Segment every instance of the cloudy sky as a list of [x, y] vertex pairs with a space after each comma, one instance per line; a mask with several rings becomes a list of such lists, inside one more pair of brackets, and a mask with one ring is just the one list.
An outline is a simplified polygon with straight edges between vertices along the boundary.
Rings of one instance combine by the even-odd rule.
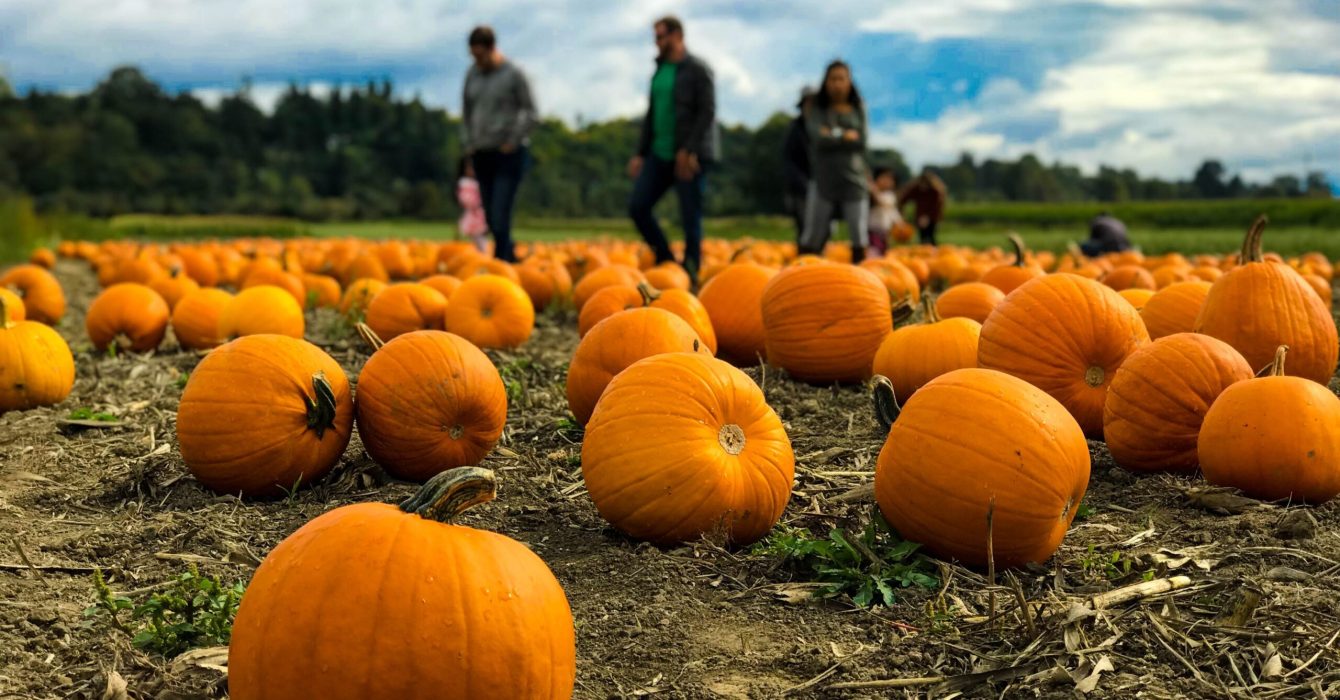
[[569, 120], [634, 114], [645, 108], [645, 92], [652, 65], [651, 19], [670, 11], [684, 17], [690, 49], [707, 58], [716, 71], [721, 115], [727, 122], [757, 123], [778, 109], [789, 109], [801, 84], [819, 81], [824, 63], [837, 56], [849, 60], [870, 107], [876, 142], [900, 148], [913, 163], [950, 161], [965, 149], [979, 156], [1015, 156], [1026, 151], [1093, 169], [1102, 164], [1133, 167], [1143, 173], [1187, 178], [1202, 159], [1213, 155], [1250, 180], [1316, 168], [1340, 183], [1340, 0], [771, 0], [754, 2], [649, 0], [627, 3], [586, 0], [3, 0], [0, 4], [0, 70], [17, 86], [83, 91], [116, 64], [135, 63], [168, 87], [215, 99], [250, 77], [258, 103], [272, 102], [290, 80], [319, 87], [389, 76], [402, 92], [457, 111], [467, 32], [477, 22], [496, 26], [502, 48], [530, 73], [543, 112]]

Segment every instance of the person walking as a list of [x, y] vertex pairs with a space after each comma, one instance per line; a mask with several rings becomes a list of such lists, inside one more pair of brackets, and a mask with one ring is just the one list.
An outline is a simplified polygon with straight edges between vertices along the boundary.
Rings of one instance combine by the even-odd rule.
[[865, 259], [869, 242], [868, 224], [870, 201], [868, 193], [869, 172], [866, 161], [867, 121], [861, 96], [853, 81], [849, 66], [841, 61], [834, 61], [826, 68], [824, 80], [806, 119], [811, 148], [812, 181], [807, 191], [806, 226], [799, 249], [800, 253], [821, 254], [832, 231], [829, 222], [836, 207], [840, 208], [851, 240], [853, 264]]
[[706, 170], [717, 158], [720, 151], [713, 73], [709, 66], [686, 50], [683, 23], [673, 15], [657, 20], [653, 26], [657, 49], [656, 70], [651, 81], [649, 107], [643, 122], [637, 152], [628, 163], [628, 173], [634, 184], [629, 206], [629, 215], [641, 235], [654, 252], [657, 264], [675, 260], [674, 255], [663, 231], [653, 212], [654, 205], [674, 186], [679, 202], [685, 241], [682, 265], [695, 283], [701, 264], [702, 221], [706, 188]]
[[495, 33], [489, 26], [479, 26], [469, 34], [468, 44], [474, 63], [466, 73], [463, 94], [462, 145], [468, 163], [467, 174], [478, 180], [485, 217], [495, 242], [494, 257], [510, 262], [516, 260], [511, 234], [512, 212], [516, 196], [529, 160], [528, 146], [530, 134], [537, 120], [535, 103], [526, 75], [497, 49]]
[[811, 86], [805, 86], [801, 91], [800, 99], [797, 105], [798, 113], [789, 124], [784, 138], [782, 155], [784, 182], [784, 206], [793, 219], [798, 245], [805, 230], [806, 200], [811, 179], [810, 146], [805, 119], [816, 92]]
[[923, 168], [922, 173], [897, 192], [896, 199], [900, 212], [909, 202], [914, 205], [915, 215], [914, 219], [917, 225], [919, 244], [937, 246], [936, 231], [939, 223], [943, 218], [947, 201], [947, 189], [943, 182], [929, 167]]

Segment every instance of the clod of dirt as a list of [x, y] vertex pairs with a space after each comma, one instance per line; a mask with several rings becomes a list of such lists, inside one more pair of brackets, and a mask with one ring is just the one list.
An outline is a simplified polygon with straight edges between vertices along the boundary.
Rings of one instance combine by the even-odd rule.
[[1305, 510], [1294, 510], [1285, 514], [1277, 526], [1275, 532], [1277, 538], [1288, 540], [1310, 540], [1316, 536], [1318, 525], [1317, 521], [1311, 513]]

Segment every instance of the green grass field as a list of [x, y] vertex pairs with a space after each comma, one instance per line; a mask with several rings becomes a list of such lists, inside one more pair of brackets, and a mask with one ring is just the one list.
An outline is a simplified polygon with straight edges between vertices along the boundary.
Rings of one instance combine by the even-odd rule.
[[[1021, 234], [1032, 249], [1063, 251], [1068, 242], [1082, 240], [1088, 233], [1083, 226], [1065, 227], [1032, 225], [1011, 227], [979, 225], [968, 226], [947, 221], [941, 228], [941, 242], [980, 248], [1006, 246], [1005, 233], [1012, 230]], [[1238, 250], [1246, 225], [1241, 228], [1165, 228], [1132, 226], [1132, 240], [1144, 253], [1157, 254], [1175, 251], [1185, 253], [1225, 253]], [[564, 220], [524, 219], [518, 222], [516, 233], [518, 239], [551, 241], [604, 236], [629, 239], [638, 238], [630, 222], [616, 219]], [[448, 240], [455, 236], [455, 225], [443, 222], [348, 222], [312, 225], [311, 230], [316, 236]], [[1340, 230], [1292, 226], [1267, 229], [1266, 248], [1284, 255], [1293, 255], [1320, 250], [1331, 258], [1340, 258]], [[705, 225], [705, 235], [726, 238], [750, 237], [769, 240], [791, 240], [794, 234], [788, 219], [759, 217], [745, 219], [725, 218], [708, 220]], [[845, 233], [839, 229], [836, 240], [845, 240]], [[672, 238], [678, 230], [670, 227]]]

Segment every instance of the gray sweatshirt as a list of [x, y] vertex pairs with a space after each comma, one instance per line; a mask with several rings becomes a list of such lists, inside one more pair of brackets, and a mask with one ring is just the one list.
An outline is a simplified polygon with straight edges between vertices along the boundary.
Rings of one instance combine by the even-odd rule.
[[[867, 198], [868, 172], [865, 157], [867, 126], [864, 112], [856, 109], [845, 114], [816, 106], [811, 107], [806, 117], [806, 125], [810, 140], [812, 176], [820, 197], [830, 202], [846, 202]], [[845, 130], [855, 130], [860, 137], [854, 141], [843, 139]], [[825, 126], [829, 132], [825, 135], [820, 132]]]
[[520, 146], [528, 143], [529, 135], [536, 122], [536, 109], [527, 78], [521, 70], [509, 61], [504, 61], [490, 71], [484, 71], [474, 64], [467, 73], [463, 93], [462, 143], [466, 151], [480, 151], [496, 149], [505, 144]]

